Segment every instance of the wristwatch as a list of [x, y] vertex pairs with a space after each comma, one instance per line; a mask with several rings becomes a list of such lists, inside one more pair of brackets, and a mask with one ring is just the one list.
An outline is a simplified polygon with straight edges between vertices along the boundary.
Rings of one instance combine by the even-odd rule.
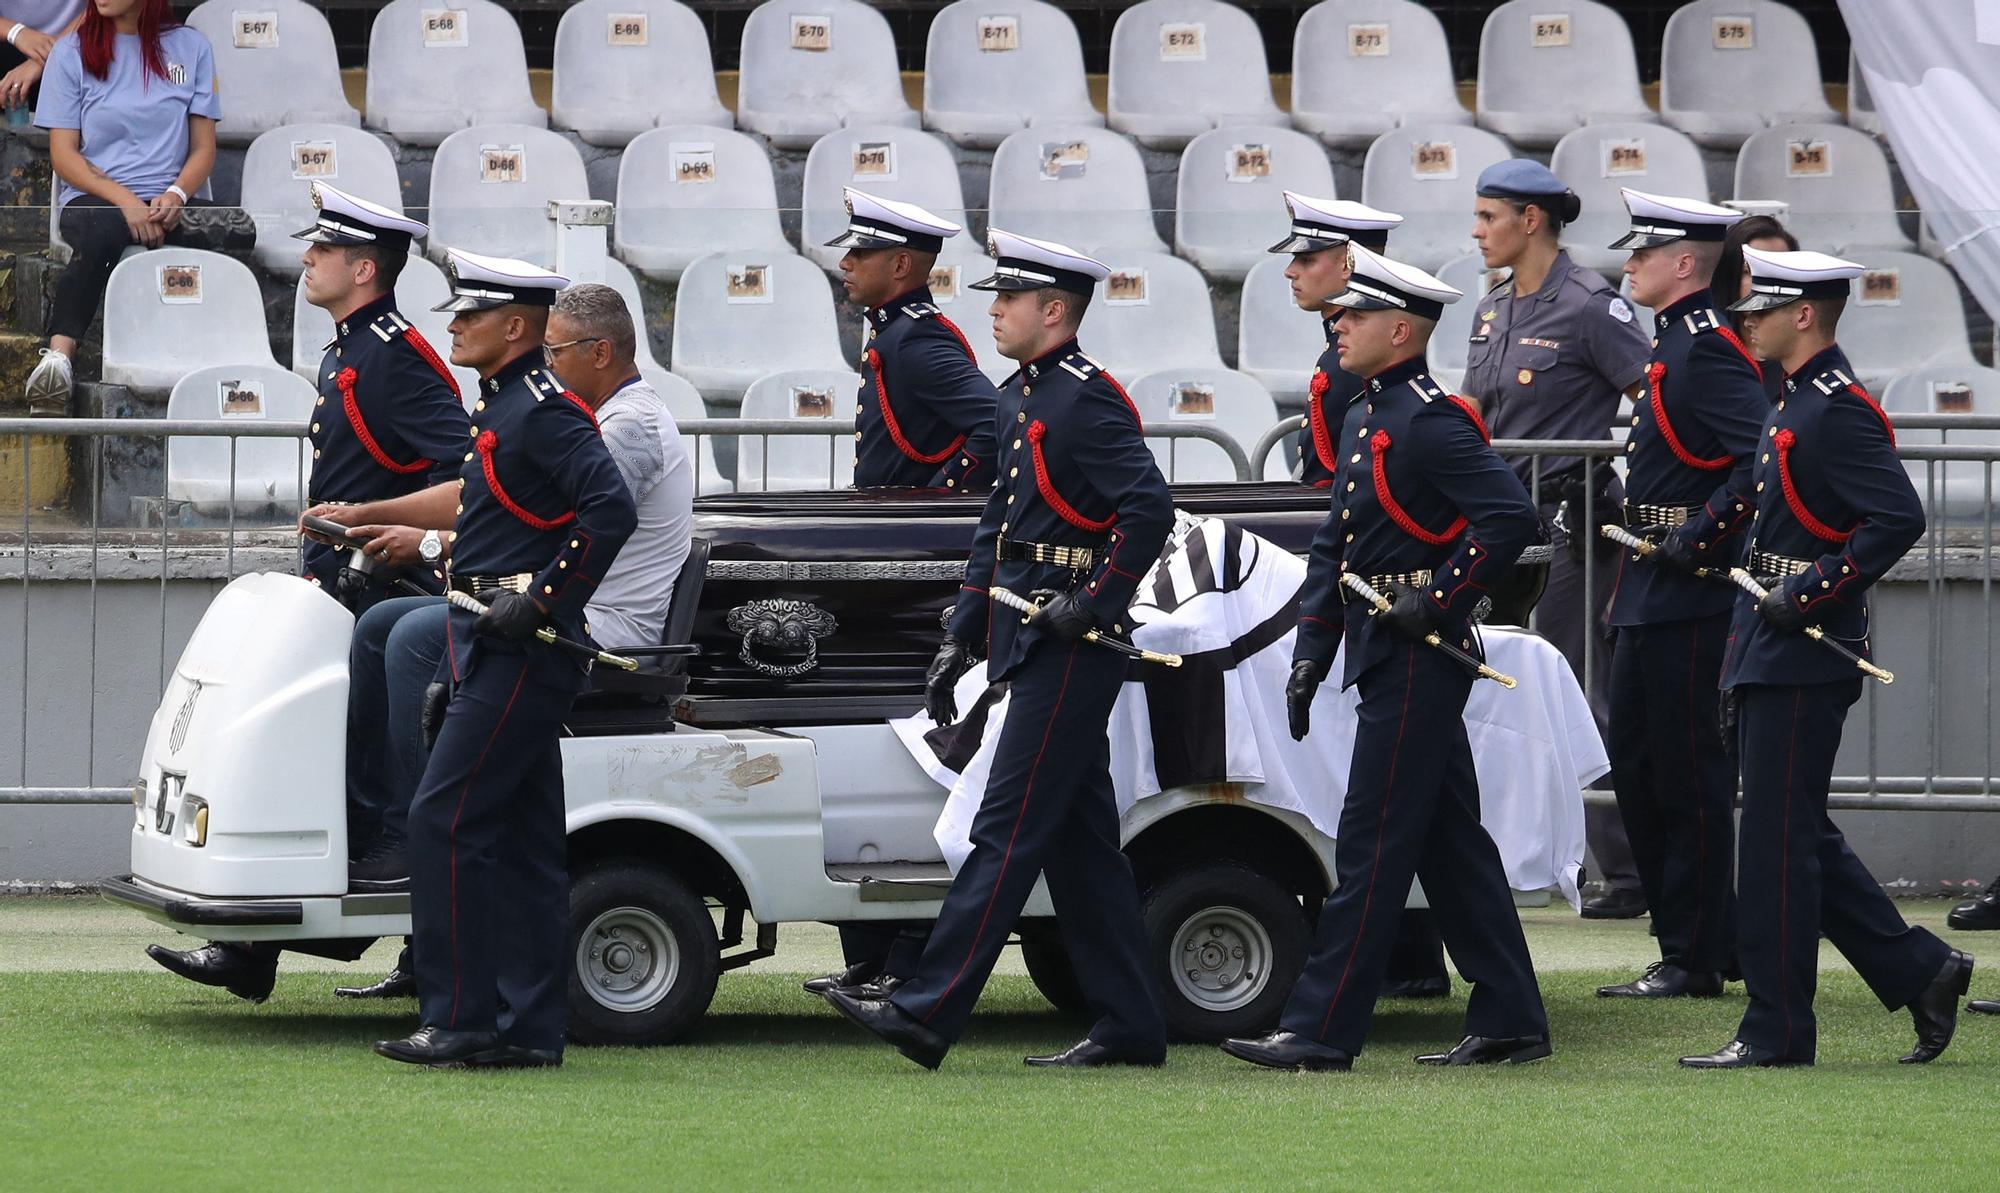
[[435, 563], [441, 558], [443, 551], [443, 545], [439, 532], [435, 529], [426, 531], [420, 542], [419, 553], [423, 561], [427, 563]]

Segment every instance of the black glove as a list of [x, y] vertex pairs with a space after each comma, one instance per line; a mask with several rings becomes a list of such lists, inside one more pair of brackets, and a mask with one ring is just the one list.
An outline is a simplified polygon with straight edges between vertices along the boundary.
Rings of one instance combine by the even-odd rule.
[[474, 627], [475, 633], [511, 642], [522, 642], [531, 638], [547, 617], [544, 611], [526, 594], [506, 590], [490, 591], [481, 594], [482, 603], [487, 604], [487, 611], [477, 617]]
[[1808, 618], [1796, 601], [1785, 593], [1782, 584], [1774, 584], [1758, 602], [1758, 611], [1762, 617], [1780, 631], [1791, 633], [1801, 631], [1808, 623]]
[[449, 684], [441, 681], [432, 683], [426, 687], [422, 700], [419, 718], [421, 730], [426, 749], [433, 749], [443, 726], [446, 712], [451, 698], [451, 689]]
[[1076, 641], [1095, 628], [1092, 616], [1071, 593], [1055, 593], [1051, 590], [1038, 590], [1030, 595], [1042, 608], [1030, 617], [1030, 626], [1061, 641]]
[[955, 684], [974, 664], [975, 660], [970, 646], [953, 637], [946, 637], [926, 672], [926, 709], [931, 719], [939, 726], [948, 726], [957, 720], [958, 712], [955, 700]]
[[1734, 689], [1725, 689], [1720, 694], [1718, 710], [1718, 726], [1725, 754], [1733, 763], [1738, 759], [1739, 747], [1738, 735], [1739, 699]]
[[1444, 617], [1438, 606], [1418, 588], [1404, 588], [1393, 597], [1392, 608], [1377, 614], [1378, 620], [1388, 628], [1406, 637], [1419, 641], [1441, 628]]
[[1321, 679], [1318, 666], [1310, 660], [1295, 660], [1285, 689], [1288, 723], [1291, 736], [1296, 741], [1303, 741], [1310, 729], [1310, 708]]
[[1648, 558], [1657, 565], [1668, 570], [1693, 575], [1702, 565], [1694, 551], [1683, 538], [1674, 533], [1666, 536]]
[[[1600, 537], [1599, 528], [1605, 525], [1623, 525], [1622, 511], [1608, 496], [1612, 474], [1607, 464], [1587, 471], [1580, 467], [1566, 475], [1558, 482], [1556, 491], [1566, 507], [1563, 520], [1566, 533], [1566, 547], [1573, 562], [1581, 565], [1588, 551]], [[1592, 492], [1589, 524], [1585, 522], [1585, 496], [1587, 486]]]

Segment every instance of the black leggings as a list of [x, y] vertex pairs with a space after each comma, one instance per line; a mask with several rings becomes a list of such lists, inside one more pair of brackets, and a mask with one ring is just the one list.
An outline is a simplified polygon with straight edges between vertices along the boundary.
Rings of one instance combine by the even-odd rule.
[[[48, 336], [63, 335], [80, 341], [87, 331], [104, 294], [111, 273], [126, 247], [135, 244], [121, 211], [104, 199], [87, 195], [77, 197], [64, 207], [59, 219], [62, 236], [72, 249], [72, 258], [58, 279], [46, 328]], [[187, 244], [185, 223], [166, 233], [166, 244]]]

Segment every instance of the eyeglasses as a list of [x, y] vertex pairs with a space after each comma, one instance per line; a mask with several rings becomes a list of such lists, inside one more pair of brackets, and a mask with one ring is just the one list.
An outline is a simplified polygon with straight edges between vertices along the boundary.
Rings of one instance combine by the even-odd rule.
[[603, 341], [605, 337], [587, 337], [553, 344], [545, 344], [542, 349], [545, 362], [552, 365], [558, 352], [569, 348]]

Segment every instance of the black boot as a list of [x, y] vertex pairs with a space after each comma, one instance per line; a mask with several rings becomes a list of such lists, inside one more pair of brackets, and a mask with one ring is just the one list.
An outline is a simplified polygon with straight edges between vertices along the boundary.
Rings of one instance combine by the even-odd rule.
[[265, 1002], [274, 988], [277, 965], [276, 952], [225, 942], [212, 942], [202, 947], [186, 951], [171, 950], [159, 945], [147, 945], [146, 954], [164, 968], [190, 981], [226, 989], [229, 993], [254, 1003]]

